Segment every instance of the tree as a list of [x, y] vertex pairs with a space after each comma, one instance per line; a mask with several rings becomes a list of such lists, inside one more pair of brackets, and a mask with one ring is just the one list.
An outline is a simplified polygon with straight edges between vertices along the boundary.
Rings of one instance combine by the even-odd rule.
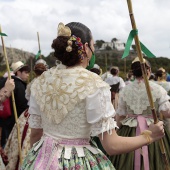
[[111, 42], [114, 42], [118, 40], [117, 38], [112, 38]]
[[136, 45], [133, 45], [131, 46], [134, 51], [136, 51]]
[[102, 40], [96, 40], [96, 46], [99, 48], [101, 48], [102, 44], [106, 42]]
[[112, 50], [112, 48], [111, 47], [107, 45], [105, 49], [108, 50]]

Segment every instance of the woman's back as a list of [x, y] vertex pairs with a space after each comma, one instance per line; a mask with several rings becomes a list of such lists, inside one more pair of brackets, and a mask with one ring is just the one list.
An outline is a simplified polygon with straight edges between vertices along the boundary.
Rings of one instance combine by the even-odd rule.
[[[76, 67], [69, 69], [62, 69], [63, 65], [60, 65], [61, 69], [59, 68], [54, 68], [48, 71], [38, 78], [38, 79], [33, 85], [31, 89], [32, 93], [36, 100], [31, 103], [37, 102], [40, 106], [42, 121], [43, 132], [56, 137], [63, 138], [90, 138], [90, 125], [87, 121], [86, 110], [86, 97], [90, 95], [95, 93], [99, 88], [104, 87], [108, 87], [108, 85], [97, 75], [81, 67]], [[38, 90], [39, 94], [34, 95]]]

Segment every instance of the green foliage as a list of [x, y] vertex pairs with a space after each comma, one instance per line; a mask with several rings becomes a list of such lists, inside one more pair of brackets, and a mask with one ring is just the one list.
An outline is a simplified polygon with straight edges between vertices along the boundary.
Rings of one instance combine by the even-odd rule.
[[166, 71], [166, 72], [170, 73], [170, 59], [163, 57], [160, 57], [156, 58], [146, 58], [151, 64], [152, 72], [156, 72], [158, 68], [159, 69], [161, 67], [163, 67]]
[[[97, 52], [95, 55], [96, 55], [96, 64], [98, 64], [102, 69], [103, 73], [106, 72], [107, 68], [110, 68], [112, 66], [118, 66], [120, 70], [120, 73], [121, 77], [125, 77], [125, 73], [128, 73], [131, 69], [131, 63], [136, 56], [136, 54], [130, 53], [129, 57], [126, 58], [126, 60], [121, 58], [123, 52], [119, 51], [120, 52], [116, 51], [113, 50], [108, 53], [108, 51]], [[163, 67], [166, 71], [166, 72], [170, 73], [170, 59], [168, 58], [162, 57], [152, 58], [148, 58], [144, 57], [151, 63], [152, 72], [154, 73], [161, 67]]]
[[112, 38], [111, 42], [117, 41], [119, 39], [115, 38]]
[[107, 47], [104, 49], [108, 50], [112, 50], [113, 49], [109, 46], [105, 46]]
[[46, 58], [44, 58], [47, 63], [48, 64], [50, 68], [54, 66], [56, 66], [56, 57], [54, 56], [54, 52], [50, 53]]
[[[105, 50], [99, 51], [99, 50], [95, 52], [96, 60], [96, 64], [98, 64], [101, 68], [103, 73], [113, 66], [118, 66], [120, 70], [120, 73], [121, 77], [125, 77], [125, 73], [128, 73], [130, 69], [132, 60], [138, 55], [133, 51], [132, 52], [131, 50], [129, 55], [126, 59], [121, 59], [123, 52], [124, 51], [112, 50], [107, 49], [109, 50]], [[170, 59], [165, 57], [149, 58], [144, 57], [151, 63], [152, 71], [153, 73], [157, 71], [160, 67], [163, 67], [169, 74], [170, 72]], [[43, 56], [41, 56], [47, 63], [49, 65], [49, 69], [50, 68], [56, 65], [56, 57], [55, 59], [54, 54], [52, 51], [47, 57]], [[33, 72], [33, 68], [36, 61], [34, 57], [30, 57], [26, 62], [30, 67]], [[0, 63], [0, 76], [3, 76], [7, 69], [5, 64]], [[30, 77], [30, 79], [32, 79], [34, 78], [34, 74], [32, 73]], [[98, 42], [105, 42], [102, 40], [98, 40]], [[0, 56], [0, 62], [1, 60], [1, 54]]]

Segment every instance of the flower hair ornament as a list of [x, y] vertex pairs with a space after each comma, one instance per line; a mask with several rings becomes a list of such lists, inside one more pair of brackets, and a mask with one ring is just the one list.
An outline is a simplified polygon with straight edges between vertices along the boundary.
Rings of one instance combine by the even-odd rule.
[[72, 50], [72, 44], [75, 43], [75, 44], [78, 48], [78, 53], [80, 60], [83, 60], [84, 59], [83, 54], [84, 53], [85, 53], [83, 46], [83, 45], [80, 38], [75, 36], [76, 35], [72, 35], [71, 37], [71, 31], [69, 27], [64, 25], [63, 23], [59, 23], [58, 28], [58, 36], [67, 36], [71, 38], [67, 41], [67, 45], [69, 46], [66, 47], [66, 51], [69, 52], [73, 51]]
[[70, 38], [71, 34], [71, 31], [69, 27], [64, 25], [63, 23], [59, 23], [58, 28], [58, 36], [69, 36]]
[[66, 47], [66, 51], [69, 52], [73, 51], [72, 50], [72, 44], [75, 43], [75, 44], [78, 48], [78, 55], [81, 61], [82, 60], [84, 59], [83, 54], [84, 53], [85, 53], [83, 46], [83, 43], [82, 43], [80, 38], [75, 36], [76, 35], [72, 35], [68, 41], [67, 42], [68, 46]]

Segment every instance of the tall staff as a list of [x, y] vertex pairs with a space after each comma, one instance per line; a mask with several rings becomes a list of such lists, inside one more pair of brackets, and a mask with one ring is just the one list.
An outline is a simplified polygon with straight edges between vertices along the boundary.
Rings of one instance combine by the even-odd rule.
[[[17, 128], [18, 143], [19, 153], [20, 160], [20, 164], [22, 164], [22, 159], [21, 144], [20, 130], [19, 126], [17, 113], [15, 101], [14, 93], [13, 90], [11, 95], [12, 97], [12, 103], [14, 112], [15, 120]], [[8, 79], [11, 79], [10, 70], [8, 60], [5, 46], [3, 38], [3, 35], [7, 35], [3, 33], [2, 34], [1, 27], [0, 25], [0, 32], [2, 44], [4, 54], [5, 58], [6, 65], [8, 73]]]
[[[146, 67], [145, 69], [145, 64], [141, 50], [140, 42], [139, 39], [138, 35], [135, 35], [134, 39], [135, 41], [137, 52], [141, 65], [143, 76], [148, 97], [150, 104], [151, 109], [155, 125], [157, 123], [158, 123], [159, 119], [158, 121], [157, 115], [156, 113], [154, 104], [151, 92], [148, 79], [147, 74]], [[159, 143], [163, 158], [166, 168], [166, 170], [170, 170], [169, 164], [168, 161], [166, 154], [165, 147], [163, 141], [163, 139], [160, 139]], [[133, 30], [137, 30], [137, 29], [133, 13], [132, 5], [131, 0], [127, 0], [127, 1], [129, 12], [131, 23]]]
[[41, 56], [41, 52], [40, 43], [39, 32], [37, 32], [38, 44], [40, 56], [38, 57], [43, 58]]

